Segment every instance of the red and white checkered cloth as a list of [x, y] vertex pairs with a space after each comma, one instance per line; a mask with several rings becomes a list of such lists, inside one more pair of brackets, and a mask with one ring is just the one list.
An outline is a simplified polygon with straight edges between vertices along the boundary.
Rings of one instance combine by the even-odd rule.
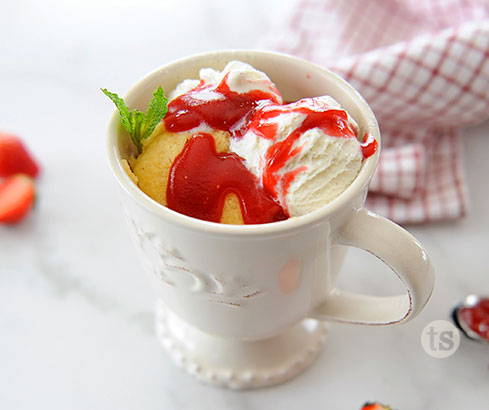
[[369, 208], [400, 223], [418, 223], [460, 217], [466, 213], [467, 195], [462, 172], [460, 139], [458, 128], [479, 122], [489, 117], [489, 3], [484, 0], [303, 0], [298, 2], [287, 23], [271, 41], [274, 49], [299, 56], [326, 66], [343, 77], [359, 90], [373, 109], [379, 121], [383, 140], [383, 149], [378, 169], [371, 183], [367, 204]]

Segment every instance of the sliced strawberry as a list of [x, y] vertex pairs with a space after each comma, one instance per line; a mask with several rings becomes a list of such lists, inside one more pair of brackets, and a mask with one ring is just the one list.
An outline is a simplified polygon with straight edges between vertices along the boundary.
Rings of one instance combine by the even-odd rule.
[[16, 223], [21, 221], [29, 212], [33, 205], [35, 197], [35, 188], [33, 180], [29, 177], [22, 174], [11, 176], [0, 182], [0, 223]]
[[32, 177], [36, 177], [40, 170], [39, 166], [20, 139], [15, 135], [0, 133], [0, 177], [7, 177], [18, 173], [26, 174]]
[[391, 408], [377, 402], [376, 403], [372, 402], [368, 402], [364, 404], [361, 410], [390, 410]]

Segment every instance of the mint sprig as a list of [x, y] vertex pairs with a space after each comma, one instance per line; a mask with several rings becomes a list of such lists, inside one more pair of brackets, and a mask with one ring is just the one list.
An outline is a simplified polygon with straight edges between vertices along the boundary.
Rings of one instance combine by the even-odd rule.
[[162, 118], [166, 115], [168, 108], [168, 101], [163, 91], [162, 87], [158, 87], [154, 92], [151, 100], [145, 113], [138, 110], [129, 110], [124, 100], [115, 93], [110, 92], [106, 89], [100, 89], [104, 94], [109, 97], [119, 110], [121, 125], [129, 134], [138, 151], [141, 152], [142, 146], [142, 141], [150, 136]]

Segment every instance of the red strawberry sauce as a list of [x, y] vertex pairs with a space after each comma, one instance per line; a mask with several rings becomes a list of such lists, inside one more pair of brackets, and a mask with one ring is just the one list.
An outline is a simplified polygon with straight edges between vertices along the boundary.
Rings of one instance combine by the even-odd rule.
[[[266, 161], [261, 182], [247, 169], [242, 158], [234, 153], [216, 153], [213, 136], [200, 132], [188, 140], [182, 152], [178, 155], [171, 168], [167, 188], [167, 207], [183, 214], [208, 221], [219, 222], [221, 216], [226, 195], [233, 192], [239, 199], [245, 224], [258, 224], [280, 221], [288, 218], [287, 211], [276, 202], [278, 184], [285, 193], [297, 174], [306, 168], [300, 167], [282, 175], [280, 171], [290, 158], [298, 154], [301, 150], [301, 146], [294, 146], [294, 142], [306, 131], [313, 128], [319, 128], [329, 135], [338, 137], [357, 138], [349, 123], [346, 111], [336, 109], [316, 110], [293, 103], [289, 105], [282, 105], [277, 97], [278, 92], [271, 84], [270, 93], [255, 90], [240, 94], [231, 90], [226, 82], [227, 75], [218, 86], [208, 85], [202, 82], [195, 88], [171, 101], [168, 107], [168, 112], [164, 119], [165, 127], [172, 132], [188, 131], [204, 123], [214, 129], [231, 132], [232, 138], [240, 138], [250, 130], [263, 137], [273, 141], [277, 132], [277, 125], [271, 120], [279, 115], [293, 111], [306, 115], [301, 125], [283, 140], [273, 143], [266, 153]], [[374, 154], [377, 149], [377, 141], [366, 136], [362, 145], [362, 153], [365, 158]]]
[[246, 93], [240, 94], [231, 90], [226, 82], [227, 76], [216, 87], [207, 85], [202, 80], [200, 85], [195, 88], [171, 101], [168, 106], [168, 112], [164, 118], [165, 126], [169, 131], [174, 132], [188, 131], [198, 126], [203, 122], [215, 129], [226, 131], [231, 131], [234, 126], [254, 109], [258, 102], [262, 100], [268, 100], [279, 103], [277, 96], [273, 93], [268, 93], [258, 90], [254, 90]]
[[234, 153], [216, 153], [214, 138], [210, 134], [200, 133], [190, 139], [175, 160], [171, 168], [167, 188], [167, 201], [168, 207], [183, 214], [207, 221], [219, 222], [220, 220], [226, 195], [232, 193], [236, 194], [239, 199], [244, 222], [248, 224], [256, 224], [279, 221], [289, 218], [281, 206], [259, 185], [255, 175], [248, 170], [239, 156]]
[[458, 314], [461, 319], [466, 323], [467, 323], [471, 330], [475, 332], [484, 339], [489, 340], [489, 298], [484, 298], [486, 299], [481, 299], [478, 303], [473, 306], [469, 307], [465, 307], [461, 308]]

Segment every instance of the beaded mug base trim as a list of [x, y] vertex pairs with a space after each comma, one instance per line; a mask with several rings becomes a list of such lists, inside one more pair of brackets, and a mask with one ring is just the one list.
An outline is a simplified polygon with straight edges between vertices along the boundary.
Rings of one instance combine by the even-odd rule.
[[306, 319], [282, 333], [269, 339], [253, 341], [246, 341], [225, 339], [209, 335], [191, 326], [171, 312], [160, 299], [156, 309], [156, 331], [159, 340], [164, 349], [178, 366], [204, 383], [232, 389], [251, 389], [274, 385], [287, 381], [304, 371], [319, 355], [326, 339], [327, 327], [325, 323], [311, 319]]

